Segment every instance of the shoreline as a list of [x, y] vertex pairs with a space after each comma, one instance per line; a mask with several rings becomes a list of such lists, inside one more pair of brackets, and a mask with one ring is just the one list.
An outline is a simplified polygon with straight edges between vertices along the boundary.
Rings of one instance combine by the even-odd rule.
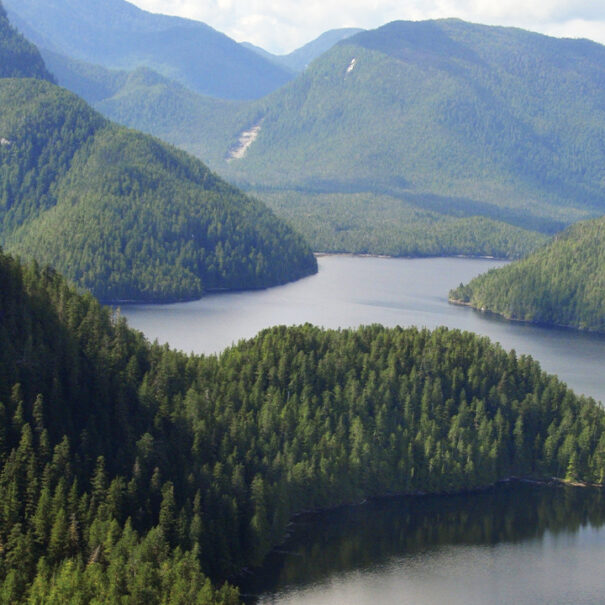
[[[210, 295], [261, 291], [286, 285], [317, 275], [318, 270], [312, 273], [305, 274], [288, 281], [265, 286], [245, 288], [214, 288], [206, 290], [200, 295], [152, 300], [120, 299], [116, 300], [110, 299], [98, 299], [101, 304], [114, 308], [134, 306], [155, 306], [168, 305], [198, 301]], [[451, 258], [455, 259], [482, 260], [512, 262], [510, 259], [488, 256], [456, 255], [434, 256], [397, 256], [374, 254], [344, 252], [340, 253], [324, 252], [313, 252], [314, 258], [335, 257], [368, 258], [385, 259], [396, 259], [413, 260]]]
[[499, 257], [487, 255], [473, 255], [457, 254], [435, 255], [423, 255], [401, 256], [383, 254], [365, 253], [343, 252], [312, 252], [316, 258], [327, 257], [343, 257], [366, 258], [395, 259], [415, 260], [422, 259], [458, 258], [463, 259], [486, 260], [508, 262], [513, 262], [513, 258]]
[[448, 297], [448, 303], [457, 306], [467, 307], [486, 315], [502, 319], [508, 322], [551, 329], [558, 329], [600, 336], [605, 336], [605, 332], [571, 325], [544, 322], [540, 322], [510, 317], [498, 312], [482, 307], [480, 308], [475, 306], [470, 302], [466, 302], [461, 300]]
[[558, 477], [551, 477], [547, 479], [543, 479], [532, 477], [520, 477], [512, 475], [482, 486], [454, 491], [428, 492], [418, 490], [411, 492], [398, 492], [376, 496], [366, 497], [357, 502], [345, 502], [329, 506], [301, 510], [291, 515], [281, 540], [272, 547], [265, 555], [259, 568], [246, 566], [242, 568], [227, 581], [237, 586], [237, 579], [254, 573], [254, 569], [260, 568], [271, 554], [278, 553], [284, 553], [283, 547], [291, 535], [288, 528], [294, 524], [295, 520], [303, 516], [312, 516], [351, 507], [360, 507], [365, 505], [369, 502], [377, 502], [385, 500], [401, 498], [448, 497], [479, 494], [504, 484], [521, 483], [546, 487], [605, 489], [605, 483], [590, 483], [578, 480], [568, 480]]

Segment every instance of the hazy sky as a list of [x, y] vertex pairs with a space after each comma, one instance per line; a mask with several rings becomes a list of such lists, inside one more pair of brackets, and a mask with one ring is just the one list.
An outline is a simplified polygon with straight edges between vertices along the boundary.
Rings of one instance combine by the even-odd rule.
[[275, 53], [288, 52], [306, 43], [328, 29], [348, 27], [374, 28], [396, 19], [416, 20], [447, 17], [454, 17], [485, 24], [512, 25], [557, 36], [586, 37], [605, 44], [605, 0], [129, 0], [135, 4], [149, 11], [182, 16], [203, 21], [238, 41], [249, 41]]

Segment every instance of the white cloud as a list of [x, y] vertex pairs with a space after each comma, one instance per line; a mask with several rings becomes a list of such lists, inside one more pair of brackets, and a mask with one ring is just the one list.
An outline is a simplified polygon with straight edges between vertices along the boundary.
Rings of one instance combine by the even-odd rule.
[[406, 0], [314, 0], [178, 0], [130, 0], [145, 10], [182, 16], [203, 21], [239, 41], [246, 40], [274, 52], [289, 52], [314, 38], [326, 30], [339, 27], [354, 27], [373, 28], [396, 19], [416, 20], [433, 18], [456, 17], [475, 22], [490, 24], [513, 25], [558, 36], [587, 37], [605, 44], [605, 2], [597, 0]]

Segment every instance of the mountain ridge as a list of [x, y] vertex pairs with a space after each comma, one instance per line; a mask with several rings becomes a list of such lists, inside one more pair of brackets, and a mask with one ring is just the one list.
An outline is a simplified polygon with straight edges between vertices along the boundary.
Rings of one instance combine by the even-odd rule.
[[[360, 32], [336, 44], [288, 84], [260, 100], [230, 104], [196, 96], [166, 81], [147, 86], [127, 86], [96, 104], [99, 109], [120, 122], [143, 128], [198, 156], [231, 182], [261, 197], [308, 238], [316, 251], [406, 255], [467, 254], [473, 249], [467, 221], [480, 219], [490, 227], [477, 238], [474, 254], [519, 257], [518, 239], [526, 239], [522, 254], [575, 221], [598, 216], [605, 207], [604, 172], [605, 158], [604, 47], [587, 41], [561, 40], [513, 28], [483, 26], [454, 19], [423, 22], [394, 22], [376, 30]], [[239, 159], [227, 160], [243, 133], [260, 124], [256, 138]], [[442, 247], [426, 238], [435, 223], [442, 234]], [[499, 246], [488, 251], [487, 232], [498, 233]], [[460, 231], [460, 244], [452, 247], [449, 233]]]
[[123, 0], [111, 0], [100, 4], [91, 0], [62, 0], [51, 3], [34, 0], [4, 0], [10, 19], [35, 43], [44, 48], [82, 60], [112, 68], [130, 69], [142, 66], [147, 66], [202, 93], [218, 97], [241, 99], [259, 98], [291, 79], [290, 72], [246, 49], [225, 35], [203, 23], [178, 17], [149, 13]]
[[0, 1], [0, 78], [11, 77], [31, 77], [55, 82], [54, 78], [47, 69], [37, 48], [14, 28], [10, 25], [6, 11]]
[[256, 52], [262, 56], [279, 64], [286, 67], [294, 72], [299, 72], [304, 70], [308, 64], [328, 50], [337, 43], [353, 35], [365, 31], [360, 28], [339, 28], [328, 30], [309, 42], [287, 54], [273, 54], [258, 46], [247, 42], [239, 43]]

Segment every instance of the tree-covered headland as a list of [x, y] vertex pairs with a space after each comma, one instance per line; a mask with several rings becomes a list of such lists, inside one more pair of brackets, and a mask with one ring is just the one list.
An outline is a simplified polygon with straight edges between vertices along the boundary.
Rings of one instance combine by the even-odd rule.
[[599, 219], [578, 223], [557, 236], [546, 245], [526, 258], [501, 268], [491, 270], [477, 277], [466, 285], [461, 285], [450, 292], [450, 300], [499, 314], [509, 319], [552, 325], [558, 325], [605, 333], [605, 217]]

